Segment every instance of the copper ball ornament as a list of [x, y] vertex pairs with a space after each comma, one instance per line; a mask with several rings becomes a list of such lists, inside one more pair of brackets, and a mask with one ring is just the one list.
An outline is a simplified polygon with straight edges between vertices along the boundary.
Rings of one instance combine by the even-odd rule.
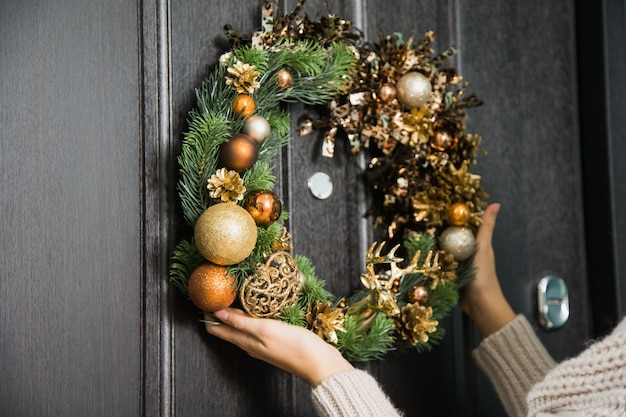
[[292, 86], [294, 81], [293, 75], [288, 69], [282, 68], [284, 69], [279, 70], [276, 76], [276, 80], [277, 84], [280, 88], [284, 89], [288, 88]]
[[224, 143], [220, 147], [220, 159], [223, 165], [227, 168], [236, 171], [240, 173], [252, 167], [258, 158], [258, 144], [253, 139], [246, 135], [239, 133], [234, 135], [233, 135], [229, 141]]
[[439, 242], [442, 249], [449, 253], [453, 254], [457, 261], [462, 261], [467, 259], [475, 252], [475, 238], [473, 232], [470, 228], [462, 226], [450, 226], [442, 232], [439, 238]]
[[194, 241], [200, 253], [209, 261], [216, 264], [226, 266], [241, 262], [249, 256], [255, 247], [257, 239], [257, 227], [255, 221], [247, 210], [234, 203], [219, 203], [211, 206], [199, 217], [194, 228]]
[[411, 303], [417, 303], [421, 305], [426, 305], [429, 301], [429, 294], [428, 290], [425, 286], [421, 285], [413, 285], [407, 292], [407, 300]]
[[444, 131], [437, 131], [434, 135], [430, 137], [430, 146], [434, 149], [438, 151], [442, 152], [452, 147], [454, 143], [454, 138], [448, 133]]
[[432, 86], [428, 77], [418, 72], [412, 71], [414, 72], [409, 72], [402, 76], [396, 85], [396, 96], [398, 101], [404, 106], [408, 108], [419, 108], [429, 100], [432, 92]]
[[249, 95], [245, 94], [238, 94], [235, 98], [232, 103], [232, 109], [235, 114], [243, 118], [247, 117], [255, 111], [256, 105], [253, 99]]
[[247, 195], [243, 205], [245, 209], [249, 212], [257, 225], [261, 227], [266, 227], [274, 223], [280, 217], [282, 210], [282, 204], [280, 198], [274, 192], [265, 190], [256, 190]]
[[466, 203], [458, 202], [453, 204], [448, 208], [447, 215], [448, 221], [451, 225], [456, 226], [462, 226], [467, 224], [471, 216], [471, 212], [469, 207]]
[[268, 137], [271, 131], [269, 123], [266, 119], [260, 116], [256, 115], [251, 115], [245, 122], [243, 127], [242, 132], [254, 140], [259, 143]]
[[385, 83], [380, 86], [376, 94], [377, 98], [382, 102], [384, 103], [388, 103], [392, 101], [396, 98], [396, 88], [389, 84]]
[[206, 263], [197, 267], [192, 273], [189, 278], [188, 285], [188, 293], [191, 300], [196, 306], [204, 311], [213, 312], [229, 307], [233, 303], [237, 296], [237, 291], [234, 277], [227, 274], [226, 267], [210, 263]]

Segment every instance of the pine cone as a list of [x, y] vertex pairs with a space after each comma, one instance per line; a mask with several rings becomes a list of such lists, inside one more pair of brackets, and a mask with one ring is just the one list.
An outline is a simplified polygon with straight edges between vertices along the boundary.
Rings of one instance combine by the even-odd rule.
[[398, 328], [399, 333], [403, 340], [410, 340], [411, 344], [415, 345], [421, 341], [425, 343], [428, 342], [429, 338], [428, 334], [437, 331], [438, 321], [434, 320], [430, 320], [433, 312], [431, 307], [426, 307], [422, 306], [417, 303], [409, 304], [402, 308], [399, 319]]
[[208, 180], [207, 188], [210, 192], [210, 198], [219, 199], [223, 202], [235, 202], [243, 199], [244, 194], [246, 190], [243, 180], [235, 170], [226, 171], [225, 167], [217, 170], [215, 174], [211, 176]]

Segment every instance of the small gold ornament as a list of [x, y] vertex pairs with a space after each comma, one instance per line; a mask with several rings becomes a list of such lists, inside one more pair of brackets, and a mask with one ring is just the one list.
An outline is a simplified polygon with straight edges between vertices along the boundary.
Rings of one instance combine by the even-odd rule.
[[254, 316], [264, 318], [272, 318], [282, 311], [285, 306], [297, 304], [301, 284], [301, 274], [293, 257], [288, 252], [281, 251], [271, 254], [265, 264], [259, 264], [255, 274], [247, 278], [242, 284], [239, 297], [244, 310]]
[[220, 145], [220, 159], [226, 168], [234, 170], [240, 173], [252, 167], [258, 158], [258, 146], [256, 142], [248, 136], [240, 133], [233, 135], [229, 141]]
[[442, 131], [437, 131], [434, 135], [430, 137], [430, 146], [434, 149], [441, 152], [445, 151], [450, 148], [451, 148], [454, 143], [454, 138], [446, 132]]
[[265, 139], [269, 136], [271, 130], [268, 121], [264, 118], [257, 115], [253, 115], [248, 118], [244, 124], [242, 132], [254, 140], [258, 143], [262, 142]]
[[293, 84], [294, 78], [293, 80], [293, 75], [288, 69], [282, 68], [284, 69], [279, 70], [276, 76], [277, 77], [276, 81], [278, 86], [283, 89], [290, 88]]
[[475, 238], [471, 228], [460, 226], [450, 226], [441, 233], [439, 240], [441, 248], [447, 252], [452, 253], [457, 261], [462, 261], [467, 259], [474, 253], [475, 247]]
[[413, 285], [407, 292], [407, 297], [408, 301], [412, 304], [417, 303], [423, 306], [427, 304], [429, 300], [429, 294], [428, 290], [425, 286], [421, 285]]
[[237, 61], [233, 66], [227, 69], [227, 73], [225, 81], [227, 85], [231, 85], [236, 92], [243, 93], [252, 94], [257, 87], [261, 86], [257, 79], [260, 74], [254, 65], [247, 64], [240, 61]]
[[396, 97], [401, 104], [408, 108], [419, 108], [429, 100], [432, 92], [432, 88], [429, 78], [422, 74], [423, 73], [413, 71], [405, 74], [398, 81], [396, 85]]
[[248, 194], [244, 202], [243, 206], [251, 215], [257, 225], [262, 227], [266, 227], [272, 224], [280, 217], [282, 210], [282, 204], [280, 199], [276, 194], [271, 191], [265, 190], [257, 190]]
[[392, 101], [396, 98], [396, 88], [389, 84], [386, 83], [381, 85], [377, 92], [376, 96], [380, 101], [384, 103], [388, 103]]
[[324, 302], [318, 301], [309, 306], [306, 316], [307, 322], [307, 327], [323, 340], [336, 344], [338, 343], [337, 331], [345, 332], [345, 328], [343, 326], [344, 315], [341, 309], [333, 306], [330, 301]]
[[439, 324], [437, 320], [430, 320], [433, 313], [432, 307], [425, 307], [417, 304], [408, 304], [402, 308], [398, 321], [398, 330], [403, 340], [409, 340], [413, 346], [420, 342], [426, 343], [429, 339], [429, 333], [435, 332]]
[[235, 97], [232, 103], [232, 109], [234, 114], [244, 118], [248, 116], [254, 112], [256, 108], [256, 105], [253, 99], [249, 95], [245, 94], [240, 94]]
[[257, 226], [248, 211], [234, 203], [219, 203], [209, 207], [198, 219], [194, 228], [194, 241], [200, 253], [208, 260], [216, 264], [226, 266], [239, 263], [250, 255], [255, 247], [257, 238]]
[[462, 226], [467, 224], [471, 216], [471, 212], [467, 204], [460, 202], [458, 202], [451, 205], [448, 210], [447, 213], [448, 222], [454, 226]]
[[235, 202], [243, 199], [243, 196], [246, 190], [242, 179], [236, 171], [232, 170], [229, 171], [224, 168], [220, 168], [207, 180], [207, 188], [210, 192], [210, 198], [219, 199], [223, 202]]
[[228, 275], [226, 267], [210, 263], [206, 263], [197, 267], [190, 276], [188, 283], [188, 287], [189, 297], [196, 306], [204, 311], [211, 312], [217, 311], [225, 308], [231, 305], [237, 297], [237, 291], [235, 282], [233, 276]]

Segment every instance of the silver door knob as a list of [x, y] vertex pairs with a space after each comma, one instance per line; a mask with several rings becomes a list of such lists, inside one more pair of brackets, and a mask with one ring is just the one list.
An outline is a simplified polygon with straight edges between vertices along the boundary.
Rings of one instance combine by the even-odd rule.
[[537, 289], [538, 291], [538, 316], [540, 324], [545, 328], [550, 330], [562, 327], [569, 320], [570, 309], [567, 285], [563, 279], [556, 275], [546, 275], [539, 281]]

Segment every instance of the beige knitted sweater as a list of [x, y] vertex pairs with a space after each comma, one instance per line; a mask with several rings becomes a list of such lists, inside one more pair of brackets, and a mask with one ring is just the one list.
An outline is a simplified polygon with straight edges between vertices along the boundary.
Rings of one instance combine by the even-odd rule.
[[[626, 416], [626, 318], [608, 337], [592, 344], [580, 355], [556, 365], [539, 340], [526, 319], [520, 315], [502, 329], [486, 338], [474, 352], [474, 358], [490, 380], [510, 417], [587, 416]], [[318, 414], [322, 417], [396, 417], [401, 416], [373, 377], [361, 370], [354, 370], [329, 377], [313, 390], [312, 397]]]

